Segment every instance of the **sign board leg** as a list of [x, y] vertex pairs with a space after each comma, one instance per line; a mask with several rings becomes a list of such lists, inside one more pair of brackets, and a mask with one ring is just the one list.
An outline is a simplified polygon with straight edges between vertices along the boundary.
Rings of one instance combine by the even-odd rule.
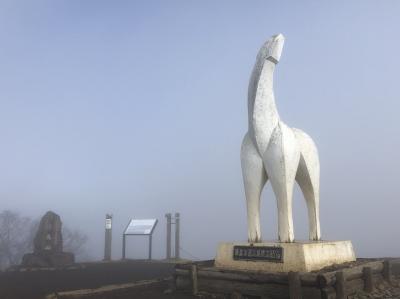
[[123, 237], [122, 252], [122, 259], [125, 259], [125, 253], [126, 241], [126, 237], [124, 233]]
[[149, 238], [149, 260], [153, 259], [152, 258], [152, 236], [150, 233]]

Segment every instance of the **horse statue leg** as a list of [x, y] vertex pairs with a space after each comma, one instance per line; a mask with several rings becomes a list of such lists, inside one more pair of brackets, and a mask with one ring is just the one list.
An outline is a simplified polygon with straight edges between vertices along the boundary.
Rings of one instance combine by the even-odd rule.
[[261, 242], [260, 213], [260, 198], [262, 190], [267, 180], [267, 176], [264, 168], [262, 159], [259, 154], [251, 138], [246, 134], [242, 143], [241, 152], [241, 163], [246, 197], [248, 230], [248, 242], [253, 243]]
[[317, 149], [311, 138], [304, 132], [298, 129], [293, 129], [300, 148], [301, 154], [299, 166], [296, 176], [296, 179], [302, 191], [307, 204], [309, 221], [309, 239], [317, 241], [321, 239], [320, 232], [319, 209], [319, 185], [320, 167]]
[[293, 131], [284, 124], [280, 122], [271, 137], [270, 142], [264, 155], [264, 163], [277, 201], [278, 211], [278, 228], [279, 240], [282, 242], [294, 242], [294, 236], [292, 210], [292, 204], [293, 190], [295, 179], [300, 157], [300, 152]]

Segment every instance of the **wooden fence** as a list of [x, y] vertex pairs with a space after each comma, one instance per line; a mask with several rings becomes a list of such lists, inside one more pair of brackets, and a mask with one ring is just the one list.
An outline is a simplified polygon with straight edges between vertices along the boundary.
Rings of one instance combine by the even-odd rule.
[[349, 295], [361, 290], [368, 292], [372, 292], [377, 284], [384, 281], [391, 282], [393, 267], [395, 264], [397, 273], [400, 272], [400, 260], [390, 259], [384, 260], [361, 260], [356, 265], [340, 268], [336, 270], [305, 273], [294, 272], [284, 273], [272, 273], [262, 272], [240, 271], [221, 269], [202, 263], [194, 263], [190, 265], [177, 265], [175, 270], [174, 279], [174, 288], [177, 290], [188, 290], [195, 294], [202, 292], [225, 294], [230, 295], [234, 294], [237, 299], [240, 293], [244, 298], [247, 296], [253, 296], [261, 298], [282, 299], [341, 299], [345, 298]]

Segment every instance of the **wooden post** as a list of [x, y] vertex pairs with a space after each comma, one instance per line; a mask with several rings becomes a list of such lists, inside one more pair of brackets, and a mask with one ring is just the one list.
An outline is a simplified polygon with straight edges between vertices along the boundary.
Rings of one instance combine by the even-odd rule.
[[324, 299], [336, 299], [336, 292], [334, 288], [332, 287], [326, 287], [321, 290], [321, 298]]
[[177, 276], [175, 272], [172, 277], [171, 285], [171, 289], [174, 293], [177, 289]]
[[166, 248], [166, 259], [171, 259], [171, 213], [169, 213], [165, 215], [167, 219], [167, 231]]
[[175, 258], [178, 259], [180, 258], [180, 215], [179, 213], [175, 213]]
[[294, 272], [290, 271], [288, 274], [289, 286], [289, 291], [290, 299], [302, 299], [302, 292], [301, 285], [300, 276], [298, 272]]
[[192, 287], [193, 295], [197, 295], [198, 293], [198, 283], [197, 270], [197, 266], [196, 264], [192, 264], [191, 269]]
[[110, 261], [111, 259], [112, 231], [112, 215], [107, 214], [106, 216], [105, 223], [105, 240], [104, 257], [104, 261]]
[[336, 298], [339, 299], [345, 299], [347, 298], [346, 293], [346, 287], [345, 282], [346, 284], [344, 273], [343, 271], [339, 271], [337, 272], [336, 273], [336, 282], [335, 286], [336, 292]]
[[240, 292], [236, 291], [235, 291], [231, 294], [230, 299], [242, 299], [243, 297]]
[[369, 293], [373, 291], [374, 290], [373, 279], [373, 275], [372, 268], [370, 267], [364, 267], [363, 270], [364, 287], [364, 291]]
[[392, 264], [390, 260], [385, 260], [384, 263], [383, 276], [385, 280], [389, 283], [393, 282], [392, 281], [391, 279], [392, 275]]

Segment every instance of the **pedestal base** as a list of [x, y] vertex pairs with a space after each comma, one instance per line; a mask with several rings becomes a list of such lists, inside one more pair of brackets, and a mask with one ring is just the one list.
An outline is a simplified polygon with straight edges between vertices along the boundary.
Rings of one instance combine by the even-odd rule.
[[291, 271], [306, 272], [317, 270], [335, 264], [341, 264], [347, 262], [355, 261], [356, 259], [351, 241], [325, 241], [285, 243], [277, 242], [268, 242], [249, 244], [251, 243], [220, 243], [218, 249], [215, 261], [215, 266], [219, 268], [259, 271], [276, 272], [287, 272]]
[[21, 266], [26, 267], [59, 267], [72, 264], [74, 263], [74, 254], [66, 252], [58, 252], [56, 253], [29, 253], [24, 255], [22, 261]]

